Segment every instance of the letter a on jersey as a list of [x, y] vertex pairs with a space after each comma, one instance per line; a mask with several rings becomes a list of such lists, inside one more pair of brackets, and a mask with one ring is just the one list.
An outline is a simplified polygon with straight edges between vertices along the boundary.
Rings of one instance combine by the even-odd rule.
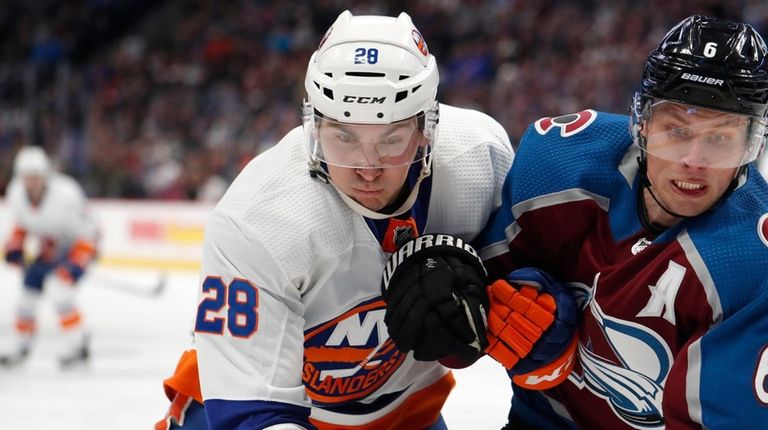
[[655, 286], [651, 285], [648, 286], [651, 292], [651, 296], [647, 304], [637, 315], [639, 317], [657, 317], [661, 316], [674, 325], [676, 324], [674, 305], [675, 299], [684, 276], [686, 268], [672, 261], [670, 261], [667, 269], [658, 280]]

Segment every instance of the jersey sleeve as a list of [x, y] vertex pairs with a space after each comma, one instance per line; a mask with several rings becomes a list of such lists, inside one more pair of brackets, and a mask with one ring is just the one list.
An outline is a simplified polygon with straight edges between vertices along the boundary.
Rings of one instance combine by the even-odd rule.
[[663, 403], [668, 428], [692, 421], [699, 423], [705, 428], [752, 428], [756, 422], [768, 423], [768, 335], [768, 289], [768, 281], [762, 287], [763, 294], [756, 300], [713, 327], [702, 336], [694, 338], [678, 354], [667, 380]]
[[214, 210], [208, 223], [204, 243], [195, 332], [202, 395], [211, 430], [264, 428], [278, 424], [292, 424], [307, 428], [312, 428], [308, 421], [310, 410], [302, 382], [303, 326], [303, 308], [298, 290], [281, 270], [279, 262], [274, 260], [268, 250], [250, 232], [227, 215]]

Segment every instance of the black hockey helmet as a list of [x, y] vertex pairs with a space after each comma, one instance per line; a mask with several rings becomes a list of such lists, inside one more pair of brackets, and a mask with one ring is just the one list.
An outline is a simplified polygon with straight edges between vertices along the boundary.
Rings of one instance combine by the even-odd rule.
[[[640, 140], [639, 145], [644, 148], [642, 138], [637, 134], [639, 124], [653, 100], [666, 100], [716, 110], [746, 115], [762, 123], [768, 116], [768, 48], [762, 37], [752, 26], [699, 15], [694, 15], [683, 20], [669, 31], [658, 46], [650, 53], [645, 65], [641, 85], [641, 91], [635, 95], [631, 108], [633, 137]], [[753, 131], [760, 136], [752, 143], [756, 145], [751, 156], [745, 159], [744, 163], [755, 160], [765, 142], [764, 127], [755, 127]]]
[[669, 31], [656, 49], [649, 54], [642, 79], [642, 96], [676, 101], [708, 108], [760, 117], [766, 117], [768, 98], [768, 49], [762, 37], [748, 24], [736, 23], [698, 15], [694, 15], [682, 21]]

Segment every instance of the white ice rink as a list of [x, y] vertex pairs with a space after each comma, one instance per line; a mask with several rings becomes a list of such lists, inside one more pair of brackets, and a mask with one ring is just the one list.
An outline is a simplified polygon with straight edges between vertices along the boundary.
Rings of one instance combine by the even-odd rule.
[[[135, 283], [137, 288], [149, 288], [160, 275], [156, 272], [118, 272], [99, 269], [83, 283], [79, 298], [86, 321], [92, 333], [92, 356], [88, 367], [61, 372], [55, 360], [57, 328], [50, 303], [43, 302], [40, 312], [40, 334], [28, 362], [14, 369], [0, 369], [0, 429], [5, 430], [125, 430], [152, 429], [155, 422], [164, 415], [168, 404], [161, 387], [161, 381], [171, 373], [181, 352], [189, 345], [194, 310], [197, 275], [191, 272], [168, 273], [167, 287], [159, 297], [143, 297], [121, 291], [116, 287], [127, 287], [126, 283]], [[457, 386], [449, 398], [443, 414], [451, 430], [499, 429], [505, 422], [511, 392], [507, 377], [500, 366], [485, 358], [468, 369], [455, 372]], [[0, 349], [7, 349], [13, 325], [16, 298], [19, 292], [19, 273], [2, 265], [0, 269]]]

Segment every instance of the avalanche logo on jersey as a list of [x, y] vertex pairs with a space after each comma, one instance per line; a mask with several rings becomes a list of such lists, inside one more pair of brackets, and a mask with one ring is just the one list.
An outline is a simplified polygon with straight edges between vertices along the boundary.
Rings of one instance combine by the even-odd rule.
[[758, 236], [759, 236], [764, 245], [768, 246], [768, 213], [761, 216], [758, 222], [758, 226], [757, 228], [758, 232]]
[[[673, 357], [669, 347], [658, 334], [644, 326], [607, 315], [593, 298], [587, 305], [614, 353], [614, 357], [602, 357], [592, 351], [591, 342], [579, 344], [578, 351], [582, 369], [580, 375], [575, 369], [568, 378], [580, 389], [585, 387], [598, 396], [606, 400], [617, 416], [633, 428], [640, 429], [663, 429], [665, 425], [662, 410], [663, 384], [671, 368]], [[597, 291], [599, 272], [595, 278], [590, 296], [594, 298]]]
[[541, 135], [545, 135], [553, 128], [560, 128], [560, 136], [565, 137], [574, 135], [587, 128], [597, 117], [597, 112], [593, 110], [589, 109], [577, 113], [565, 115], [553, 118], [549, 117], [542, 118], [536, 121], [534, 125], [537, 132]]
[[402, 363], [406, 356], [398, 350], [389, 336], [384, 322], [385, 304], [380, 298], [361, 304], [330, 322], [311, 329], [305, 333], [304, 348], [304, 364], [302, 378], [307, 392], [315, 404], [332, 405], [362, 399], [384, 384]]

